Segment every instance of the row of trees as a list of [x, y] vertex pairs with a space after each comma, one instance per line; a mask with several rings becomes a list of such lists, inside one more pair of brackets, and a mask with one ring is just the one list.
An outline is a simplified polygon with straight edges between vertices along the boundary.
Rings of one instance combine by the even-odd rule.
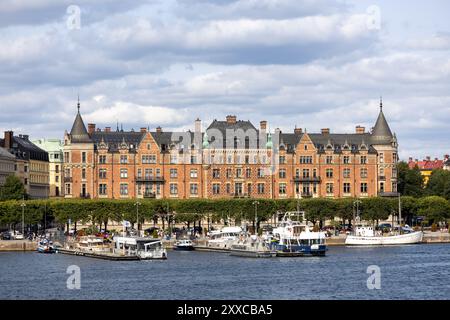
[[[32, 225], [42, 224], [54, 220], [61, 224], [67, 224], [70, 220], [72, 224], [83, 223], [91, 223], [106, 230], [110, 221], [120, 222], [126, 220], [132, 223], [155, 222], [162, 221], [170, 223], [175, 222], [189, 225], [201, 221], [229, 223], [240, 223], [240, 221], [254, 221], [257, 214], [257, 223], [271, 220], [277, 211], [281, 212], [301, 210], [305, 212], [306, 219], [322, 226], [325, 220], [337, 218], [344, 223], [352, 221], [357, 203], [361, 219], [376, 222], [387, 219], [391, 213], [398, 216], [398, 199], [382, 198], [350, 199], [318, 199], [283, 199], [277, 200], [257, 199], [209, 200], [205, 199], [191, 200], [162, 200], [154, 199], [135, 201], [137, 200], [37, 200], [21, 201], [13, 200], [0, 202], [0, 225], [16, 224], [22, 222], [22, 209], [24, 213], [25, 224]], [[430, 223], [444, 221], [450, 218], [450, 202], [442, 197], [434, 196], [419, 198], [406, 196], [401, 198], [402, 206], [402, 216], [405, 221], [411, 221], [412, 217], [417, 215], [424, 216]]]
[[439, 169], [433, 170], [426, 185], [424, 183], [424, 179], [420, 172], [419, 168], [417, 166], [411, 169], [406, 162], [400, 162], [398, 166], [398, 190], [402, 195], [415, 197], [432, 196], [440, 196], [450, 201], [450, 171]]

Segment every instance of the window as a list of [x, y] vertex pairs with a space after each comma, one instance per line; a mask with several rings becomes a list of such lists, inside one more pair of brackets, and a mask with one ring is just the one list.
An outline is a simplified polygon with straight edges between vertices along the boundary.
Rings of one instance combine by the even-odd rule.
[[156, 155], [142, 155], [142, 164], [156, 164], [157, 160], [156, 162]]
[[300, 177], [300, 169], [296, 169], [295, 177], [298, 178]]
[[59, 182], [59, 176], [55, 176], [55, 182]]
[[102, 179], [106, 179], [107, 177], [107, 170], [105, 169], [99, 169], [99, 178]]
[[360, 163], [363, 164], [367, 164], [367, 156], [361, 156], [360, 159]]
[[397, 192], [397, 183], [396, 182], [392, 182], [392, 192]]
[[241, 168], [237, 168], [236, 171], [236, 178], [241, 178], [242, 176], [242, 169]]
[[231, 178], [232, 174], [232, 173], [231, 169], [226, 169], [226, 176], [227, 178]]
[[121, 155], [120, 158], [120, 164], [127, 164], [128, 162], [128, 156], [126, 155]]
[[385, 174], [384, 169], [385, 168], [381, 168], [380, 167], [379, 172], [380, 177], [384, 177], [384, 172]]
[[69, 163], [70, 163], [70, 155], [69, 157], [70, 153], [69, 152], [65, 152], [64, 155], [64, 162]]
[[260, 168], [256, 170], [258, 171], [257, 172], [258, 178], [263, 178], [264, 176], [264, 170]]
[[279, 178], [281, 179], [285, 179], [286, 177], [286, 169], [280, 169], [279, 172]]
[[308, 146], [306, 145], [304, 145], [304, 150], [308, 150]]
[[122, 184], [124, 183], [120, 184], [120, 195], [123, 196], [127, 196], [128, 194], [128, 184]]
[[344, 168], [343, 171], [343, 177], [346, 178], [350, 178], [351, 171], [350, 168]]
[[82, 152], [82, 163], [86, 163], [86, 152]]
[[350, 156], [344, 156], [343, 159], [343, 163], [346, 164], [350, 164]]
[[284, 156], [279, 156], [279, 163], [281, 164], [285, 164], [286, 162], [286, 157]]
[[59, 165], [55, 165], [55, 173], [59, 173]]
[[198, 176], [198, 174], [197, 169], [191, 169], [190, 172], [190, 178], [197, 178]]
[[128, 178], [128, 170], [126, 169], [120, 169], [120, 178]]
[[333, 162], [333, 156], [326, 156], [326, 164], [332, 164]]
[[327, 178], [333, 178], [333, 169], [326, 169], [325, 172]]
[[197, 163], [196, 156], [191, 156], [190, 159], [190, 164], [196, 164]]
[[177, 169], [173, 168], [171, 168], [170, 171], [170, 178], [177, 178]]
[[300, 156], [300, 164], [311, 164], [312, 162], [312, 156]]
[[279, 186], [279, 194], [281, 195], [285, 195], [286, 193], [286, 184], [284, 183], [280, 183]]
[[148, 179], [153, 178], [153, 169], [145, 169], [145, 179]]
[[249, 157], [247, 154], [245, 157], [245, 164], [249, 164]]
[[258, 183], [257, 187], [258, 191], [258, 194], [264, 194], [265, 190], [265, 186], [264, 183]]
[[384, 187], [384, 182], [380, 182], [380, 192], [383, 193], [385, 188]]
[[303, 178], [309, 178], [310, 176], [310, 170], [308, 169], [304, 169], [303, 168], [302, 173]]
[[156, 170], [156, 177], [159, 178], [161, 177], [161, 170], [162, 169], [158, 168]]
[[72, 194], [71, 193], [71, 184], [66, 184], [65, 187], [65, 193], [68, 195]]
[[246, 178], [251, 178], [251, 169], [250, 168], [246, 168]]
[[218, 179], [216, 178], [220, 178], [220, 169], [213, 169], [212, 175], [213, 173], [213, 178]]
[[231, 164], [232, 162], [232, 157], [233, 156], [229, 155], [227, 157], [227, 164]]
[[215, 182], [212, 186], [212, 193], [216, 195], [219, 194], [220, 194], [220, 184], [216, 183]]
[[177, 195], [178, 193], [178, 185], [174, 183], [171, 183], [170, 186], [170, 194], [173, 195]]
[[171, 155], [170, 158], [170, 164], [177, 164], [178, 160], [178, 159], [177, 155]]
[[151, 149], [151, 145], [149, 142], [147, 145], [147, 150], [150, 150]]
[[360, 188], [361, 193], [367, 193], [368, 187], [367, 188], [367, 183], [361, 183]]
[[395, 178], [397, 177], [397, 169], [393, 168], [392, 171], [392, 177]]
[[380, 163], [384, 163], [384, 153], [380, 153], [379, 155], [379, 159]]
[[242, 183], [235, 183], [235, 193], [236, 195], [240, 195], [244, 193], [243, 192]]
[[344, 183], [343, 186], [343, 191], [346, 195], [347, 194], [351, 192], [351, 188], [350, 183]]
[[198, 193], [198, 184], [190, 184], [190, 194], [193, 195], [197, 195]]
[[228, 183], [226, 185], [226, 193], [229, 194], [231, 193], [231, 185], [232, 184]]
[[333, 183], [327, 183], [326, 186], [326, 193], [328, 194], [332, 194], [334, 193], [333, 188]]
[[82, 178], [83, 180], [86, 179], [86, 170], [84, 167], [82, 170]]
[[393, 162], [397, 162], [398, 161], [397, 154], [398, 153], [393, 153], [393, 157], [392, 155], [393, 159], [392, 157], [393, 161]]
[[99, 187], [99, 194], [102, 195], [107, 195], [107, 185], [105, 184], [100, 184]]
[[106, 155], [100, 155], [99, 158], [99, 163], [102, 164], [106, 164]]
[[253, 184], [249, 183], [247, 185], [247, 191], [248, 195], [251, 195], [252, 191], [252, 185]]
[[360, 174], [361, 178], [367, 178], [368, 176], [368, 172], [367, 168], [361, 168], [360, 170]]

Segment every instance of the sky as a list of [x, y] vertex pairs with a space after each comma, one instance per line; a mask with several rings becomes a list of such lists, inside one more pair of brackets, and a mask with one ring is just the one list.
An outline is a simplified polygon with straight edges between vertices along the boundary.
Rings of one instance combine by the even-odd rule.
[[292, 132], [296, 126], [314, 133], [325, 127], [336, 133], [353, 133], [358, 124], [370, 129], [375, 123], [379, 110], [379, 99], [383, 97], [383, 110], [391, 128], [398, 138], [400, 157], [404, 160], [428, 156], [441, 158], [450, 151], [450, 2], [445, 0], [414, 1], [318, 0], [146, 0], [142, 1], [88, 0], [1, 0], [0, 5], [0, 129], [30, 135], [31, 139], [48, 138], [63, 138], [65, 129], [70, 131], [75, 116], [78, 94], [85, 123], [94, 123], [99, 127], [116, 127], [117, 121], [126, 130], [161, 126], [165, 131], [194, 129], [194, 119], [201, 118], [204, 130], [213, 119], [223, 120], [230, 113], [239, 119], [252, 121], [257, 127], [260, 120], [267, 120], [270, 129], [280, 128], [284, 132]]

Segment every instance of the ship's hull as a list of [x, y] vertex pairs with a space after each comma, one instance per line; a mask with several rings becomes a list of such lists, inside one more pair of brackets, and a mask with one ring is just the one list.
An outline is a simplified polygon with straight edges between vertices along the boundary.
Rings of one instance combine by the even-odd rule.
[[347, 245], [360, 245], [364, 246], [375, 245], [403, 245], [421, 243], [423, 238], [423, 232], [419, 231], [418, 232], [414, 232], [406, 234], [399, 235], [393, 236], [379, 237], [375, 236], [371, 237], [357, 236], [353, 236], [351, 235], [347, 236], [345, 243]]
[[286, 245], [276, 244], [274, 248], [277, 252], [277, 256], [287, 256], [285, 257], [294, 256], [325, 256], [327, 249], [326, 245], [322, 244], [318, 245], [319, 244], [313, 245]]

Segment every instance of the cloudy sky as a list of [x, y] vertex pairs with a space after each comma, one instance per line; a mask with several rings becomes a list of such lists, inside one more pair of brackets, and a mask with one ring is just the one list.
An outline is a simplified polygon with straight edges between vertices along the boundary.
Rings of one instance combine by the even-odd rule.
[[95, 0], [1, 0], [0, 8], [0, 129], [30, 134], [32, 138], [62, 138], [65, 130], [70, 130], [76, 111], [77, 95], [80, 95], [82, 113], [86, 123], [96, 123], [98, 127], [113, 126], [119, 121], [126, 130], [148, 125], [152, 130], [159, 125], [165, 130], [193, 128], [193, 121], [199, 116], [206, 126], [212, 119], [222, 119], [228, 114], [236, 114], [238, 119], [251, 120], [256, 125], [262, 120], [268, 120], [271, 129], [280, 128], [285, 132], [292, 132], [296, 125], [313, 132], [327, 126], [334, 132], [353, 132], [356, 125], [373, 127], [379, 110], [379, 96], [383, 96], [384, 111], [392, 130], [398, 135], [402, 158], [441, 157], [450, 150], [450, 2], [445, 0], [416, 1], [316, 0], [157, 0], [137, 1]]

